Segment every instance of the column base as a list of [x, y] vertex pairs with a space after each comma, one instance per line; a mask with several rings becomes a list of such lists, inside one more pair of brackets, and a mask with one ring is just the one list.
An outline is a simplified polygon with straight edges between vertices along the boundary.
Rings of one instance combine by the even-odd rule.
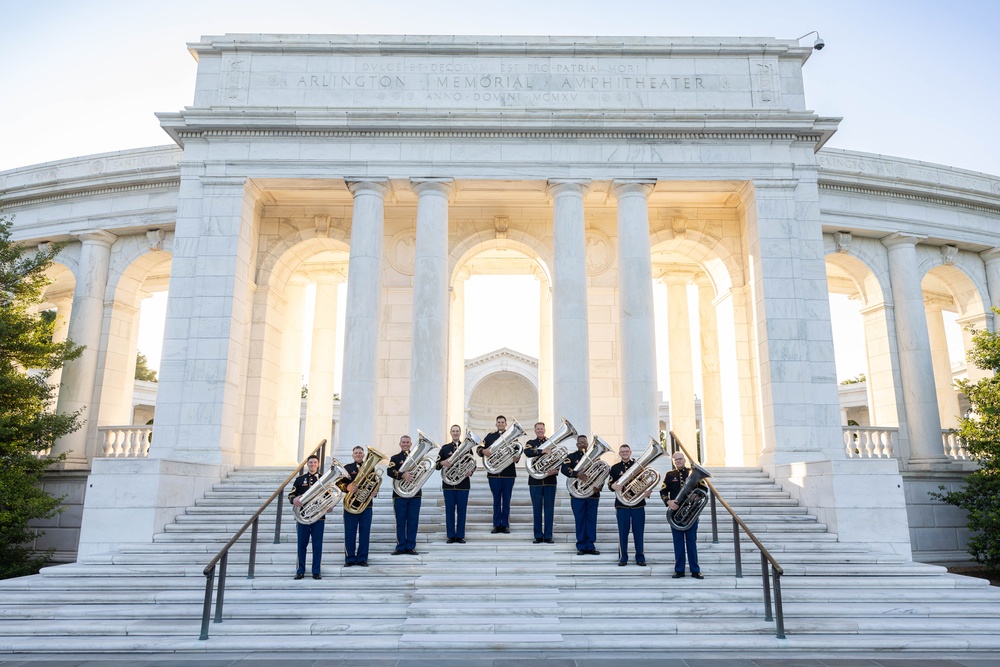
[[86, 562], [89, 556], [118, 550], [123, 544], [147, 544], [173, 520], [231, 470], [232, 466], [160, 459], [125, 459], [103, 458], [94, 460], [93, 470], [88, 478], [78, 552], [78, 562]]

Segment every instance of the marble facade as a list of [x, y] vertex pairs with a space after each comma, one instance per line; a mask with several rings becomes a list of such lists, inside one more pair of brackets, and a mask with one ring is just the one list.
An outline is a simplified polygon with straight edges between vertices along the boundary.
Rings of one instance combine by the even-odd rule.
[[[80, 541], [81, 556], [152, 537], [170, 516], [234, 466], [290, 464], [298, 455], [304, 285], [317, 284], [313, 371], [305, 430], [308, 442], [321, 436], [333, 413], [330, 344], [337, 336], [331, 301], [347, 299], [338, 446], [365, 443], [391, 450], [401, 432], [444, 433], [448, 424], [465, 421], [463, 283], [487, 258], [540, 280], [541, 351], [536, 367], [537, 415], [552, 424], [561, 416], [611, 442], [642, 442], [659, 430], [655, 336], [669, 331], [671, 428], [687, 442], [695, 441], [694, 373], [702, 376], [703, 435], [710, 465], [762, 465], [846, 541], [867, 541], [886, 551], [910, 554], [913, 527], [904, 491], [907, 475], [954, 474], [957, 464], [942, 444], [942, 425], [952, 425], [938, 321], [942, 309], [957, 312], [962, 322], [993, 329], [991, 307], [1000, 303], [1000, 178], [958, 169], [823, 147], [840, 122], [806, 109], [801, 71], [812, 51], [791, 40], [755, 38], [574, 38], [225, 35], [190, 44], [199, 69], [193, 106], [157, 116], [175, 145], [78, 158], [0, 173], [3, 207], [16, 215], [15, 234], [25, 244], [67, 241], [53, 272], [48, 304], [67, 314], [65, 332], [89, 351], [63, 371], [59, 407], [84, 408], [88, 426], [56, 444], [71, 471], [90, 470]], [[895, 429], [896, 449], [888, 456], [860, 457], [845, 445], [835, 373], [829, 295], [833, 289], [859, 299], [864, 314], [871, 426]], [[100, 429], [129, 423], [139, 300], [167, 280], [169, 292], [153, 443], [146, 458], [103, 457]], [[669, 313], [654, 311], [654, 290], [666, 292]], [[700, 345], [701, 369], [690, 363], [695, 344]]]

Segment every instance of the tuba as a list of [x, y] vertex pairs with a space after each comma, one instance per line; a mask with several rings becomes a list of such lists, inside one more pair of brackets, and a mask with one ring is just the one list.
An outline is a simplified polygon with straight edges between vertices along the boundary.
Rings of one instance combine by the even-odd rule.
[[584, 455], [574, 468], [574, 472], [587, 474], [588, 478], [586, 482], [582, 482], [577, 478], [567, 478], [567, 491], [574, 497], [583, 499], [589, 497], [604, 484], [610, 472], [610, 466], [601, 459], [602, 455], [610, 451], [611, 447], [604, 442], [600, 437], [595, 435], [590, 446], [586, 450]]
[[[397, 471], [397, 477], [393, 481], [393, 489], [396, 494], [405, 498], [413, 498], [436, 469], [437, 451], [441, 448], [425, 434], [418, 429], [418, 443], [416, 449], [410, 454]], [[401, 477], [408, 472], [412, 473], [413, 477], [409, 482]]]
[[651, 464], [665, 453], [665, 449], [657, 440], [651, 437], [649, 446], [635, 462], [616, 482], [622, 487], [616, 493], [617, 500], [628, 507], [635, 507], [644, 499], [647, 491], [659, 485], [661, 476], [657, 471], [652, 468]]
[[354, 480], [355, 491], [348, 493], [344, 499], [344, 511], [353, 514], [361, 514], [366, 510], [377, 493], [382, 481], [383, 470], [376, 467], [386, 456], [372, 447], [368, 447], [365, 458], [359, 468], [358, 473]]
[[501, 472], [514, 462], [514, 460], [522, 454], [524, 446], [515, 439], [524, 434], [524, 430], [515, 419], [510, 427], [505, 430], [501, 436], [488, 447], [491, 450], [489, 456], [484, 457], [484, 466], [489, 474], [497, 474]]
[[569, 421], [563, 418], [562, 425], [545, 443], [547, 451], [540, 455], [526, 460], [526, 470], [533, 479], [542, 479], [548, 476], [552, 470], [558, 470], [564, 460], [571, 451], [570, 447], [562, 443], [576, 438], [578, 432]]
[[691, 470], [675, 501], [679, 506], [677, 510], [667, 510], [667, 518], [671, 526], [678, 531], [685, 531], [690, 529], [697, 520], [699, 515], [709, 500], [709, 492], [702, 483], [703, 480], [712, 476], [709, 472], [696, 463], [690, 462]]
[[321, 478], [300, 497], [302, 503], [300, 507], [293, 507], [293, 512], [296, 522], [305, 525], [311, 525], [322, 518], [339, 503], [344, 493], [336, 485], [337, 480], [347, 475], [346, 471], [336, 458], [332, 458], [330, 468]]
[[475, 448], [481, 445], [481, 440], [475, 433], [467, 430], [465, 440], [455, 451], [450, 458], [452, 465], [442, 470], [442, 478], [444, 482], [452, 486], [456, 486], [464, 480], [470, 472], [476, 469], [477, 463], [474, 453]]

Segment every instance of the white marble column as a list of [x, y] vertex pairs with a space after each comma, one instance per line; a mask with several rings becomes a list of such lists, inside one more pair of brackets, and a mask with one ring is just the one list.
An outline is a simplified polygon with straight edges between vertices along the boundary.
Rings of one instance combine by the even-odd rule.
[[414, 300], [413, 305], [410, 392], [409, 431], [416, 438], [417, 428], [434, 437], [447, 432], [448, 363], [449, 305], [448, 276], [448, 206], [453, 187], [452, 179], [411, 179], [413, 190], [418, 195], [414, 268]]
[[539, 358], [538, 362], [539, 376], [539, 420], [550, 426], [550, 430], [554, 429], [557, 419], [553, 414], [552, 391], [552, 292], [548, 277], [538, 268], [535, 275], [539, 282]]
[[715, 290], [708, 276], [704, 274], [699, 274], [694, 278], [698, 289], [698, 301], [701, 344], [702, 406], [702, 433], [703, 449], [706, 454], [706, 463], [710, 465], [725, 465], [725, 438], [723, 413], [718, 328], [714, 302], [715, 298]]
[[384, 208], [389, 186], [386, 180], [359, 180], [348, 183], [354, 198], [352, 218], [345, 326], [344, 368], [342, 378], [341, 406], [342, 410], [341, 445], [345, 449], [374, 443], [377, 435], [377, 366], [380, 329], [382, 247], [384, 231]]
[[[57, 403], [57, 412], [64, 413], [82, 411], [81, 419], [88, 421], [96, 418], [93, 402], [96, 381], [104, 312], [104, 299], [110, 266], [111, 246], [117, 237], [103, 229], [77, 234], [82, 243], [79, 267], [73, 298], [72, 312], [68, 329], [68, 338], [77, 344], [85, 346], [81, 356], [66, 363], [63, 368], [61, 379], [62, 384]], [[88, 429], [85, 425], [73, 433], [65, 435], [53, 445], [51, 456], [67, 453], [65, 467], [85, 467], [92, 452], [87, 452]]]
[[881, 240], [888, 250], [889, 273], [893, 300], [900, 370], [907, 421], [911, 467], [922, 467], [949, 463], [944, 455], [928, 328], [915, 247], [922, 237], [895, 233]]
[[897, 338], [895, 334], [892, 304], [882, 302], [861, 310], [866, 344], [867, 366], [866, 381], [869, 400], [869, 417], [872, 425], [902, 427], [901, 432], [902, 437], [906, 434], [904, 401], [898, 365]]
[[451, 290], [451, 307], [450, 320], [448, 389], [449, 425], [458, 424], [465, 430], [465, 397], [464, 374], [465, 357], [464, 338], [464, 318], [465, 282], [469, 276], [467, 269], [461, 269], [455, 277]]
[[957, 428], [960, 410], [957, 392], [953, 384], [950, 356], [943, 314], [943, 304], [931, 301], [925, 300], [925, 312], [927, 319], [928, 335], [934, 372], [934, 381], [939, 415], [942, 428]]
[[553, 398], [555, 419], [567, 418], [581, 434], [590, 434], [591, 422], [588, 310], [586, 263], [586, 247], [583, 199], [590, 181], [549, 181], [548, 192], [553, 201], [553, 242], [554, 246], [552, 338], [553, 342]]
[[303, 341], [303, 326], [305, 299], [305, 285], [304, 280], [300, 274], [291, 278], [285, 289], [285, 300], [282, 325], [279, 389], [280, 394], [277, 400], [277, 441], [275, 445], [275, 462], [287, 463], [301, 461], [305, 454], [299, 448], [300, 435]]
[[[50, 297], [48, 300], [56, 307], [56, 317], [53, 330], [53, 342], [57, 343], [61, 343], [68, 339], [69, 326], [72, 302], [72, 295], [67, 294], [56, 297]], [[56, 387], [55, 396], [57, 402], [61, 388], [62, 368], [57, 368], [51, 375], [49, 379], [49, 384]]]
[[[979, 254], [984, 262], [987, 282], [987, 287], [991, 302], [989, 306], [995, 308], [1000, 308], [1000, 247], [996, 247]], [[994, 318], [990, 318], [992, 324], [991, 331], [996, 331], [997, 323]]]
[[306, 449], [311, 449], [323, 439], [332, 440], [333, 398], [336, 357], [338, 289], [341, 276], [333, 273], [317, 273], [314, 277], [316, 281], [316, 287], [306, 411], [305, 437], [304, 442]]
[[692, 272], [682, 271], [669, 271], [662, 277], [667, 289], [667, 322], [669, 347], [670, 391], [670, 428], [687, 448], [689, 452], [697, 452], [696, 423], [691, 334], [687, 286], [693, 277]]
[[652, 286], [651, 250], [649, 238], [648, 197], [654, 186], [652, 181], [614, 181], [613, 194], [617, 200], [617, 230], [618, 238], [622, 405], [625, 442], [630, 443], [638, 452], [643, 449], [649, 438], [658, 435], [655, 337]]

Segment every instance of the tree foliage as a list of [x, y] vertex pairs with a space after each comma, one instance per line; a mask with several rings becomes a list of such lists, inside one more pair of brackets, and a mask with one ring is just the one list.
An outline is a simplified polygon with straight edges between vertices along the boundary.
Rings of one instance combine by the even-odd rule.
[[46, 251], [29, 251], [11, 241], [12, 220], [0, 214], [0, 579], [34, 573], [50, 555], [35, 553], [27, 546], [36, 535], [28, 526], [29, 520], [50, 517], [59, 511], [60, 500], [44, 492], [40, 486], [41, 475], [57, 459], [39, 458], [39, 453], [49, 449], [58, 438], [77, 429], [81, 424], [78, 413], [57, 415], [53, 406], [55, 390], [48, 382], [53, 372], [62, 367], [65, 361], [78, 357], [83, 348], [70, 342], [53, 343], [54, 317], [36, 310], [48, 281], [44, 273], [58, 249], [54, 247]]
[[141, 381], [158, 382], [157, 376], [157, 372], [149, 367], [148, 360], [144, 354], [140, 352], [137, 352], [136, 366], [135, 371], [135, 379]]
[[[969, 552], [977, 562], [996, 568], [1000, 566], [1000, 374], [1000, 333], [974, 329], [972, 337], [973, 346], [968, 355], [968, 361], [981, 369], [991, 371], [993, 375], [974, 382], [963, 380], [957, 383], [959, 389], [968, 397], [973, 411], [960, 421], [959, 433], [971, 458], [979, 464], [980, 469], [970, 474], [961, 490], [932, 496], [968, 511], [968, 525], [972, 533], [969, 542]], [[1000, 317], [1000, 310], [993, 308], [994, 313]]]

